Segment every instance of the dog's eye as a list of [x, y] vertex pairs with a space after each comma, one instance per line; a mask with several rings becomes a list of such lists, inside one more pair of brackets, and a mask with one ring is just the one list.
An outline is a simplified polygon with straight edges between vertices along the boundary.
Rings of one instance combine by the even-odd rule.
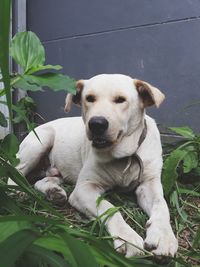
[[90, 95], [86, 96], [86, 101], [89, 102], [95, 102], [96, 100], [95, 96], [93, 95]]
[[114, 101], [114, 102], [118, 104], [122, 103], [126, 101], [126, 98], [122, 96], [119, 96], [115, 98]]

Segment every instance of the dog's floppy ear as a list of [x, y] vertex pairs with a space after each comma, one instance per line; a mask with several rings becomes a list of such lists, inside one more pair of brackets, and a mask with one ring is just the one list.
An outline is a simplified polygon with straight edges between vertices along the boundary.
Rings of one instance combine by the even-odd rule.
[[71, 108], [72, 104], [72, 102], [77, 105], [81, 106], [81, 95], [84, 85], [84, 80], [80, 80], [76, 82], [76, 93], [75, 95], [69, 94], [68, 93], [65, 99], [65, 105], [64, 110], [65, 112], [69, 112]]
[[71, 110], [72, 102], [72, 96], [74, 95], [70, 94], [67, 94], [66, 98], [65, 99], [65, 105], [64, 110], [65, 112], [69, 112]]
[[149, 106], [151, 106], [155, 104], [156, 107], [158, 108], [165, 98], [165, 96], [160, 90], [146, 82], [136, 79], [133, 80], [139, 95], [143, 103], [144, 107], [145, 108]]

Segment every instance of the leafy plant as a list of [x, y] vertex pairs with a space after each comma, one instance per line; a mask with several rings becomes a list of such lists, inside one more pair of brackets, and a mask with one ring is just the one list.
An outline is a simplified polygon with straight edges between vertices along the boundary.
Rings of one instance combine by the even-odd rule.
[[[55, 73], [51, 70], [59, 70], [63, 68], [59, 65], [44, 65], [45, 61], [45, 51], [43, 46], [38, 38], [34, 33], [29, 31], [30, 32], [20, 32], [16, 34], [11, 43], [10, 50], [10, 54], [15, 61], [20, 65], [23, 71], [22, 74], [15, 74], [11, 79], [11, 83], [12, 87], [19, 88], [26, 91], [28, 90], [35, 91], [42, 90], [42, 86], [47, 86], [55, 91], [64, 90], [73, 93], [75, 92], [75, 81], [68, 76], [59, 73]], [[42, 73], [38, 74], [39, 71], [43, 71]], [[50, 72], [44, 72], [48, 70]]]
[[165, 195], [168, 196], [173, 190], [178, 177], [183, 177], [184, 174], [188, 174], [192, 172], [194, 176], [200, 175], [200, 135], [196, 135], [191, 128], [187, 127], [180, 127], [178, 128], [174, 127], [169, 129], [184, 138], [181, 142], [177, 144], [176, 148], [171, 151], [169, 155], [165, 158], [163, 170], [162, 181], [164, 188]]
[[[75, 92], [75, 80], [66, 75], [55, 72], [63, 68], [59, 65], [45, 65], [45, 51], [43, 46], [38, 38], [34, 33], [29, 31], [30, 32], [21, 32], [16, 34], [12, 40], [10, 46], [10, 54], [15, 62], [19, 64], [22, 70], [22, 73], [16, 73], [9, 75], [9, 88], [16, 88], [27, 91], [41, 91], [44, 86], [48, 87], [54, 91], [58, 91], [62, 90], [67, 91], [73, 93]], [[7, 105], [10, 111], [10, 114], [16, 114], [15, 118], [11, 121], [14, 123], [18, 123], [24, 121], [29, 131], [33, 130], [35, 126], [31, 117], [32, 110], [35, 105], [33, 101], [30, 97], [26, 97], [15, 104], [11, 103], [9, 99], [12, 90], [4, 88], [0, 93], [1, 96], [5, 94], [8, 101], [0, 103]], [[6, 120], [3, 114], [0, 112], [0, 125], [4, 127], [6, 124]], [[3, 75], [3, 69], [2, 72]]]

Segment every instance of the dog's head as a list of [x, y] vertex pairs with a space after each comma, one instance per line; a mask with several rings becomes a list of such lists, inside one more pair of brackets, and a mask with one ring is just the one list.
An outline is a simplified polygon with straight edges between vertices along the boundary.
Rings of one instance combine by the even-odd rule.
[[155, 104], [158, 108], [164, 99], [164, 95], [156, 88], [146, 82], [131, 78], [127, 76], [118, 74], [101, 74], [103, 75], [98, 75], [88, 80], [81, 80], [77, 82], [77, 92], [75, 96], [69, 95], [67, 96], [65, 110], [68, 111], [72, 102], [81, 106], [83, 119], [86, 126], [87, 138], [92, 141], [92, 145], [97, 149], [105, 151], [110, 149], [118, 143], [125, 136], [131, 135], [141, 122], [142, 122], [145, 108]]

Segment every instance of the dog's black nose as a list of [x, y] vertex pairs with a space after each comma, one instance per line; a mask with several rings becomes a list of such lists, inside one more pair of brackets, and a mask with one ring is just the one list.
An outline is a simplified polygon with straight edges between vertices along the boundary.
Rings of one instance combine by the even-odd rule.
[[89, 121], [88, 125], [91, 132], [96, 135], [100, 135], [104, 133], [108, 128], [109, 123], [108, 122], [104, 117], [100, 116], [95, 116], [93, 117], [89, 120]]

